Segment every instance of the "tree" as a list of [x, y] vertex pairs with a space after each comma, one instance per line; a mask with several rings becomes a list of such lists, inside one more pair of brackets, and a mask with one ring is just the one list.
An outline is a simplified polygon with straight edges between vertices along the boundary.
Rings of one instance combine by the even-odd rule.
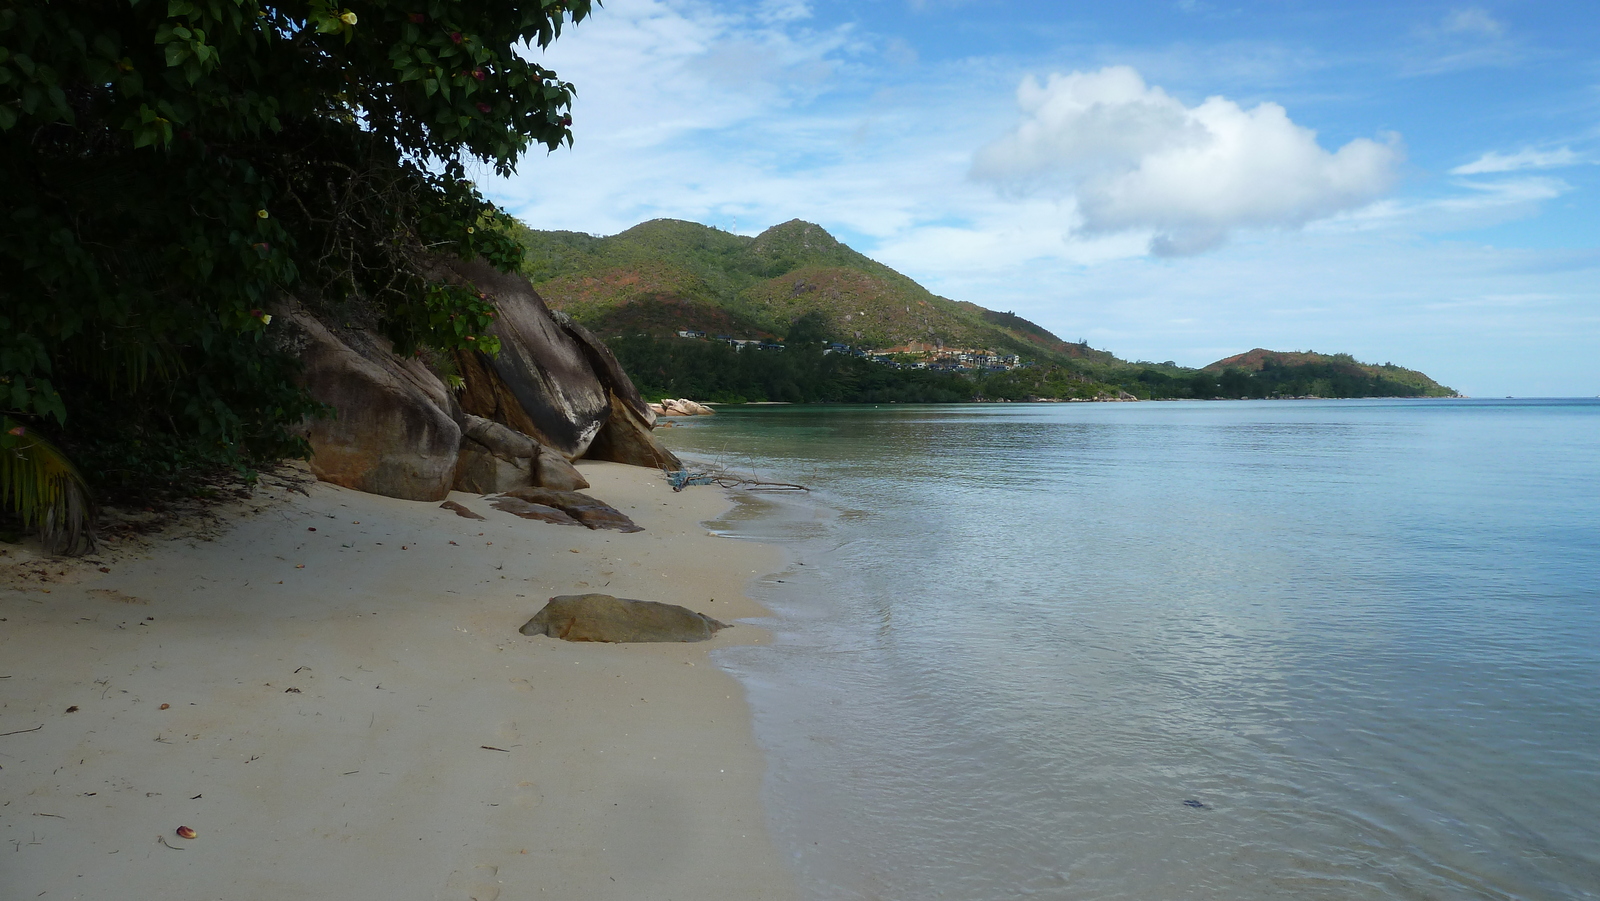
[[[479, 347], [493, 309], [471, 290], [433, 278], [435, 254], [480, 255], [509, 270], [521, 251], [499, 228], [503, 216], [466, 178], [469, 164], [508, 174], [529, 146], [570, 144], [572, 86], [525, 57], [589, 14], [590, 0], [366, 0], [345, 8], [324, 0], [10, 0], [0, 10], [0, 403], [7, 431], [50, 432], [95, 488], [123, 491], [221, 464], [240, 468], [307, 451], [289, 427], [318, 410], [295, 385], [292, 359], [273, 339], [270, 308], [286, 295], [386, 332], [403, 352]], [[66, 496], [19, 489], [28, 459], [45, 459], [50, 442], [0, 446], [13, 459], [0, 469], [0, 502], [32, 521], [45, 521], [38, 498]]]

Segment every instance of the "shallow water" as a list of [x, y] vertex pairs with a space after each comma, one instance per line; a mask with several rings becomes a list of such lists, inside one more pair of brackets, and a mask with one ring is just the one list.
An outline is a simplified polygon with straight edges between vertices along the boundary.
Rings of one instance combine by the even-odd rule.
[[771, 768], [766, 788], [773, 828], [811, 899], [1123, 899], [1600, 898], [1600, 402], [1341, 401], [728, 409], [663, 434], [675, 449], [816, 488], [810, 497], [751, 497], [716, 528], [789, 545], [796, 563], [757, 592], [776, 613], [773, 645], [724, 651], [718, 659], [747, 685]]

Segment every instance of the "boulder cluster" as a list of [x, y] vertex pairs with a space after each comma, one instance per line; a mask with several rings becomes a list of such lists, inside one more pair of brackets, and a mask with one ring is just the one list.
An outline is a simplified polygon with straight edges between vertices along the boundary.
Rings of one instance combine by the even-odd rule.
[[658, 416], [682, 416], [711, 415], [714, 411], [706, 406], [688, 399], [666, 399], [658, 403], [647, 404], [649, 408]]
[[304, 363], [304, 384], [313, 398], [332, 407], [333, 415], [307, 424], [312, 470], [319, 479], [364, 492], [413, 500], [443, 500], [451, 490], [490, 495], [534, 486], [565, 492], [589, 486], [570, 461], [585, 457], [674, 471], [682, 466], [652, 434], [658, 412], [645, 402], [606, 346], [586, 329], [549, 310], [524, 277], [497, 271], [485, 262], [442, 261], [441, 279], [475, 289], [497, 309], [491, 334], [501, 342], [498, 355], [466, 350], [433, 365], [396, 353], [391, 343], [372, 329], [327, 321], [292, 299], [279, 308], [280, 338]]

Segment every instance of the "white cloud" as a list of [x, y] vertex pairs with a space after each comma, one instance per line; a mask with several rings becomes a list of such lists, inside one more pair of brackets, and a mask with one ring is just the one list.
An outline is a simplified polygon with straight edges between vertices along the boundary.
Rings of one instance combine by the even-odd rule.
[[1408, 52], [1400, 71], [1409, 76], [1430, 76], [1483, 67], [1509, 68], [1539, 55], [1539, 51], [1512, 36], [1507, 26], [1480, 7], [1454, 9], [1443, 17], [1414, 29], [1419, 43]]
[[813, 13], [809, 5], [801, 0], [764, 0], [760, 8], [760, 18], [764, 21], [770, 23], [782, 23], [798, 21], [811, 18]]
[[[1033, 61], [1001, 55], [949, 59], [855, 21], [799, 17], [806, 5], [782, 0], [608, 0], [593, 18], [568, 32], [541, 59], [579, 86], [575, 148], [529, 156], [511, 180], [482, 176], [485, 191], [533, 227], [610, 234], [657, 216], [685, 218], [749, 234], [794, 217], [820, 223], [849, 244], [949, 297], [1016, 312], [1070, 339], [1082, 336], [1123, 356], [1203, 364], [1253, 346], [1339, 350], [1419, 367], [1468, 393], [1550, 393], [1600, 381], [1595, 290], [1600, 254], [1569, 228], [1557, 240], [1590, 249], [1499, 251], [1470, 231], [1535, 217], [1557, 197], [1581, 198], [1591, 170], [1558, 171], [1551, 165], [1408, 179], [1402, 191], [1382, 195], [1398, 169], [1400, 150], [1379, 140], [1325, 148], [1277, 105], [1237, 100], [1246, 90], [1355, 113], [1356, 121], [1408, 121], [1407, 133], [1435, 128], [1427, 119], [1376, 111], [1357, 100], [1307, 92], [1325, 81], [1326, 65], [1304, 63], [1317, 54], [1235, 44], [1086, 50], [1089, 59], [1137, 63], [1116, 94], [1101, 84], [1096, 109], [1063, 115], [1073, 130], [1047, 116], [1052, 84], [1035, 84], [1040, 107], [1020, 118], [1008, 99]], [[1561, 147], [1562, 140], [1529, 135], [1491, 142], [1452, 118], [1430, 135], [1425, 168], [1439, 173], [1495, 145], [1506, 149], [1482, 159], [1536, 161], [1516, 149]], [[1150, 259], [1151, 238], [1181, 234], [1200, 241], [1234, 235], [1220, 251], [1178, 259]], [[1235, 99], [1186, 104], [1145, 83], [1138, 72], [1169, 85], [1204, 85]], [[972, 179], [979, 148], [1008, 144], [1004, 178]], [[1449, 48], [1506, 42], [1469, 33], [1447, 36], [1432, 13], [1430, 38]], [[1544, 297], [1537, 316], [1506, 298]], [[928, 0], [941, 8], [963, 0]]]
[[1495, 19], [1486, 11], [1480, 8], [1465, 8], [1451, 11], [1443, 19], [1443, 30], [1448, 33], [1459, 33], [1476, 34], [1491, 37], [1497, 37], [1504, 33], [1505, 29], [1504, 25]]
[[1542, 177], [1525, 177], [1489, 182], [1461, 182], [1460, 184], [1477, 192], [1476, 196], [1450, 198], [1437, 203], [1442, 206], [1452, 205], [1463, 210], [1519, 204], [1531, 204], [1560, 197], [1571, 190], [1572, 186], [1561, 179]]
[[1163, 256], [1189, 255], [1220, 246], [1232, 231], [1243, 228], [1292, 228], [1369, 204], [1394, 185], [1403, 153], [1396, 137], [1384, 143], [1357, 138], [1333, 153], [1321, 148], [1313, 131], [1291, 121], [1282, 106], [1264, 102], [1248, 110], [1223, 97], [1211, 97], [1192, 109], [1144, 79], [1131, 67], [1115, 66], [1088, 73], [1052, 74], [1044, 85], [1029, 76], [1016, 92], [1024, 120], [1009, 133], [981, 150], [974, 160], [972, 175], [1019, 195], [1055, 194], [1075, 197], [1079, 232], [1088, 237], [1125, 232], [1149, 232], [1149, 250]]
[[1527, 169], [1571, 166], [1580, 162], [1578, 156], [1568, 148], [1564, 147], [1550, 151], [1540, 151], [1529, 148], [1510, 154], [1502, 154], [1492, 151], [1485, 153], [1478, 160], [1450, 169], [1452, 175], [1474, 175], [1509, 172]]

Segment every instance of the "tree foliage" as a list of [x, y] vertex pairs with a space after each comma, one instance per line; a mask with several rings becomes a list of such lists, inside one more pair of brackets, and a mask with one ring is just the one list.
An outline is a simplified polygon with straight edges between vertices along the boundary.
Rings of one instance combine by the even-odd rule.
[[898, 370], [842, 354], [822, 354], [820, 350], [803, 349], [792, 340], [783, 348], [737, 350], [724, 343], [637, 335], [611, 338], [606, 341], [643, 395], [651, 398], [682, 397], [715, 402], [777, 401], [795, 403], [946, 403], [971, 401], [974, 389], [972, 382], [958, 375], [916, 370]]
[[270, 309], [286, 295], [385, 331], [401, 349], [477, 347], [493, 310], [470, 289], [435, 277], [437, 255], [484, 256], [505, 269], [518, 265], [522, 250], [499, 228], [503, 217], [467, 180], [469, 166], [509, 173], [527, 148], [570, 143], [572, 86], [528, 58], [589, 12], [590, 0], [351, 0], [349, 7], [321, 0], [6, 0], [0, 14], [0, 410], [31, 428], [52, 431], [95, 486], [124, 489], [214, 463], [240, 466], [305, 450], [288, 427], [317, 410], [294, 384], [294, 366], [273, 340]]
[[1373, 374], [1350, 359], [1346, 361], [1282, 364], [1270, 360], [1257, 372], [1233, 366], [1220, 371], [1198, 370], [1177, 377], [1148, 367], [1140, 372], [1132, 390], [1151, 399], [1233, 399], [1291, 397], [1359, 398], [1440, 396], [1449, 389], [1431, 391], [1404, 380], [1402, 375], [1411, 371], [1390, 367], [1397, 375]]

